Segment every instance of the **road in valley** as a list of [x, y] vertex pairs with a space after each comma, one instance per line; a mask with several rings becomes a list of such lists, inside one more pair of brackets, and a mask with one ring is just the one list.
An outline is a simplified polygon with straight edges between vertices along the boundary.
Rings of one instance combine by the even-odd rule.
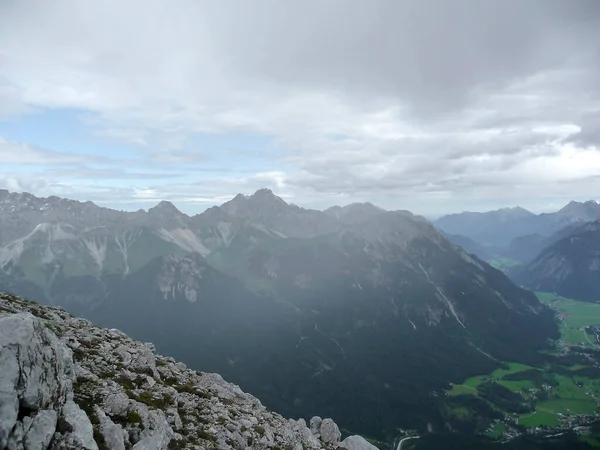
[[402, 450], [404, 442], [411, 439], [418, 439], [421, 437], [419, 436], [411, 436], [403, 438], [399, 442], [396, 450]]

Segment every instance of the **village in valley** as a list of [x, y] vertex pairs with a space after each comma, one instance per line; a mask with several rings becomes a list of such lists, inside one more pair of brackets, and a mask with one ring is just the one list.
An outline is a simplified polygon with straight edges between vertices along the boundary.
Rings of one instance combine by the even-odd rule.
[[[453, 384], [446, 394], [447, 416], [458, 423], [471, 421], [474, 427], [486, 425], [477, 431], [501, 442], [505, 442], [525, 433], [542, 435], [549, 438], [567, 432], [575, 432], [589, 443], [600, 446], [600, 441], [595, 440], [600, 422], [600, 304], [588, 303], [561, 297], [551, 293], [537, 293], [540, 300], [555, 310], [560, 327], [561, 337], [555, 341], [553, 352], [547, 352], [545, 363], [537, 367], [511, 362], [489, 374], [470, 378], [459, 384]], [[479, 418], [486, 415], [490, 419], [486, 422]], [[465, 406], [472, 408], [476, 405], [472, 414]]]

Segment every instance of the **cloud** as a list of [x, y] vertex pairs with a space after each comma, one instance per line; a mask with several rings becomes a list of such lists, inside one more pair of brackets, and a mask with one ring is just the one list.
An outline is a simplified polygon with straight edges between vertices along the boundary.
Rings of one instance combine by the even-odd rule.
[[22, 143], [9, 141], [4, 139], [0, 135], [0, 162], [7, 165], [11, 164], [16, 165], [58, 165], [82, 163], [90, 159], [83, 156], [70, 153], [48, 150]]
[[[0, 4], [0, 101], [0, 116], [22, 114], [28, 109], [69, 108], [84, 112], [84, 121], [93, 134], [126, 143], [143, 157], [135, 162], [138, 173], [176, 172], [185, 167], [193, 175], [177, 186], [124, 177], [130, 184], [93, 194], [112, 202], [125, 194], [132, 202], [147, 201], [135, 192], [147, 192], [192, 204], [267, 185], [301, 204], [319, 204], [319, 199], [366, 199], [389, 206], [428, 209], [498, 206], [503, 201], [546, 203], [546, 195], [563, 196], [555, 182], [569, 183], [565, 194], [579, 199], [598, 187], [590, 173], [597, 168], [600, 104], [600, 3], [591, 0], [510, 2], [469, 0], [397, 0], [348, 3], [344, 0], [289, 2], [259, 0], [252, 2], [158, 1], [25, 1]], [[234, 155], [229, 162], [232, 173], [204, 174], [198, 182], [192, 179], [214, 149], [186, 145], [195, 134], [243, 133], [271, 137], [278, 149], [274, 167], [244, 169]], [[20, 156], [14, 142], [9, 153], [0, 144], [0, 156], [42, 165], [78, 157], [66, 155], [50, 158], [28, 145]]]

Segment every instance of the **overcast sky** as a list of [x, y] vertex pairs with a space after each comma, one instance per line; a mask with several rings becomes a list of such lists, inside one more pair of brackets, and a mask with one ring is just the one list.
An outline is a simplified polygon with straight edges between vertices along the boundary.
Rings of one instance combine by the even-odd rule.
[[118, 0], [0, 0], [0, 188], [86, 200], [121, 209], [147, 208], [165, 198], [187, 213], [194, 213], [243, 193], [267, 186], [288, 201], [312, 208], [367, 200], [389, 209], [401, 208], [428, 215], [520, 205], [535, 211], [556, 209], [569, 201], [600, 198], [600, 1], [506, 0], [364, 0], [141, 1]]

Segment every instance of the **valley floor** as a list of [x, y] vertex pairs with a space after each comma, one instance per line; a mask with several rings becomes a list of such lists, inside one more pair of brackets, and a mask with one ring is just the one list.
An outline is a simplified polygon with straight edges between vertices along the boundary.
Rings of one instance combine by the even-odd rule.
[[473, 377], [452, 385], [441, 402], [442, 411], [446, 418], [458, 428], [470, 426], [475, 433], [483, 434], [495, 440], [506, 441], [525, 433], [561, 432], [567, 430], [575, 431], [583, 442], [600, 447], [600, 439], [596, 439], [596, 427], [591, 425], [600, 420], [600, 305], [564, 298], [552, 293], [537, 293], [539, 299], [555, 310], [560, 323], [561, 337], [555, 344], [554, 350], [546, 353], [546, 364], [536, 367], [509, 362], [503, 367], [491, 373]]

